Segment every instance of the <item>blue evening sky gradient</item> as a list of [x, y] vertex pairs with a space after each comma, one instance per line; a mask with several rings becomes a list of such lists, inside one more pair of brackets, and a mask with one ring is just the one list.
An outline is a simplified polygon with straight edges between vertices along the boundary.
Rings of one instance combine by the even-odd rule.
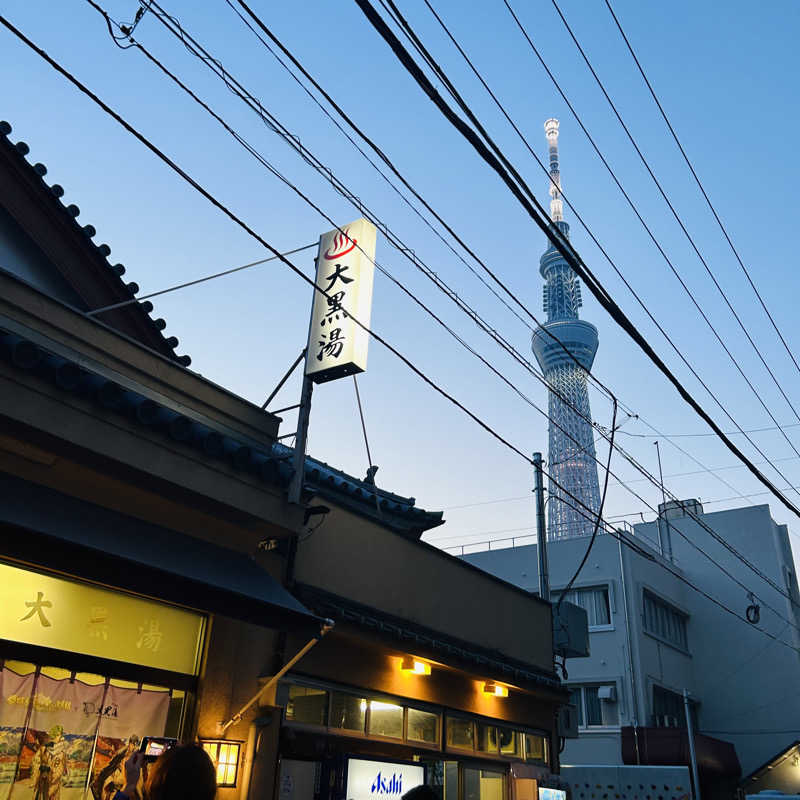
[[[649, 3], [616, 0], [615, 9], [719, 212], [792, 349], [798, 348], [796, 255], [799, 115], [796, 61], [800, 8], [795, 2]], [[0, 29], [0, 64], [4, 74], [0, 115], [31, 148], [30, 160], [43, 162], [88, 223], [145, 293], [262, 257], [263, 249], [204, 200], [7, 31]], [[542, 282], [537, 269], [545, 238], [497, 178], [424, 97], [352, 2], [270, 3], [255, 0], [252, 6], [428, 200], [540, 319]], [[636, 290], [728, 411], [745, 429], [772, 425], [640, 226], [499, 0], [434, 4], [543, 160], [547, 156], [542, 124], [551, 115], [560, 118], [563, 188]], [[312, 243], [331, 226], [255, 162], [223, 130], [136, 51], [115, 48], [100, 17], [83, 1], [5, 0], [2, 12], [282, 251]], [[379, 485], [446, 513], [447, 524], [425, 537], [444, 546], [481, 541], [534, 525], [530, 467], [423, 383], [375, 341], [360, 385]], [[443, 278], [531, 360], [529, 331], [479, 283], [354, 150], [221, 0], [164, 0], [163, 5]], [[154, 300], [157, 312], [193, 359], [191, 369], [260, 404], [304, 345], [311, 297], [308, 286], [277, 262]], [[699, 247], [793, 402], [800, 405], [800, 376], [781, 347], [683, 163], [603, 4], [563, 0], [562, 9]], [[514, 8], [671, 259], [770, 408], [800, 449], [799, 422], [764, 371], [634, 153], [549, 2], [517, 2]], [[474, 359], [383, 276], [376, 275], [372, 327], [523, 452], [547, 451], [547, 421]], [[184, 79], [275, 165], [337, 221], [344, 224], [360, 215], [270, 131], [148, 14], [135, 36]], [[594, 371], [633, 411], [665, 433], [707, 433], [708, 429], [584, 289], [582, 317], [597, 325], [601, 340]], [[545, 206], [548, 183], [420, 0], [405, 0], [400, 7]], [[361, 477], [368, 466], [350, 379], [317, 387], [308, 446], [312, 454]], [[545, 410], [546, 390], [484, 335], [379, 235], [377, 259]], [[676, 495], [711, 500], [764, 491], [712, 435], [674, 440], [735, 488], [706, 473], [667, 480]], [[623, 308], [726, 431], [733, 427], [669, 347], [568, 210], [574, 244]], [[800, 460], [777, 431], [752, 435], [786, 478], [763, 466], [780, 488], [800, 484]], [[656, 473], [655, 437], [641, 421], [628, 420], [618, 441]], [[651, 513], [638, 497], [611, 482], [606, 514]], [[653, 507], [661, 495], [616, 454], [611, 467]], [[665, 475], [700, 470], [692, 460], [662, 440]], [[773, 498], [761, 493], [747, 503], [769, 502], [774, 517], [800, 534], [800, 522]], [[132, 0], [104, 0], [115, 19], [131, 20], [137, 6]], [[610, 425], [609, 401], [592, 391], [592, 416]], [[300, 380], [296, 375], [274, 402], [276, 408], [296, 402]], [[313, 250], [292, 258], [310, 276]], [[739, 435], [735, 439], [757, 463], [764, 459]], [[281, 433], [294, 428], [294, 412], [288, 412]], [[706, 507], [717, 510], [745, 503], [731, 500]]]

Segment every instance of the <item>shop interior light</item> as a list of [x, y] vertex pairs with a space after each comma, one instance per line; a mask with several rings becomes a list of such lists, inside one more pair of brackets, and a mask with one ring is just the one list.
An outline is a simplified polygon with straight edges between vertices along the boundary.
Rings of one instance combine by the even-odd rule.
[[497, 684], [493, 681], [485, 681], [483, 688], [483, 693], [493, 695], [499, 697], [508, 697], [508, 688], [504, 686]]
[[411, 656], [407, 656], [402, 659], [401, 667], [401, 671], [405, 673], [421, 675], [429, 675], [431, 672], [431, 667], [428, 663], [415, 659]]

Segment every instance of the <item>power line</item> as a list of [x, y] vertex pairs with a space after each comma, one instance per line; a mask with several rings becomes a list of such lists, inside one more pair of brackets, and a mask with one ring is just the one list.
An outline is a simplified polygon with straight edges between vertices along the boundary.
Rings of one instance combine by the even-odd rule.
[[[257, 266], [275, 260], [275, 255], [203, 277], [157, 291], [136, 297], [129, 300], [87, 311], [87, 315], [92, 316], [140, 302], [155, 297], [199, 284]], [[314, 243], [284, 252], [282, 256], [288, 256], [316, 247], [318, 243]]]
[[[308, 93], [317, 104], [326, 114], [336, 125], [339, 130], [342, 131], [351, 143], [353, 143], [356, 148], [360, 153], [366, 157], [370, 164], [372, 164], [378, 171], [392, 186], [395, 190], [396, 191], [398, 191], [396, 187], [389, 181], [388, 180], [383, 172], [374, 165], [374, 161], [373, 163], [363, 152], [353, 140], [344, 132], [335, 120], [316, 100], [311, 94], [302, 84], [299, 80], [284, 63], [274, 52], [264, 40], [258, 33], [258, 32], [253, 29], [252, 25], [249, 24], [235, 8], [234, 9], [234, 10], [240, 18], [244, 21], [247, 26], [257, 37], [261, 42], [268, 50], [279, 62], [289, 73], [298, 83], [298, 84], [302, 86], [306, 92], [307, 93]], [[295, 57], [290, 53], [289, 52], [282, 43], [278, 40], [274, 36], [266, 27], [260, 19], [253, 14], [246, 5], [242, 4], [245, 8], [254, 18], [259, 25], [272, 39], [282, 50], [292, 61], [297, 67], [303, 71], [303, 73], [307, 78], [307, 79], [311, 80], [314, 85], [316, 86], [319, 91], [321, 91], [326, 98], [333, 106], [338, 112], [343, 113], [339, 107], [331, 97], [325, 93], [314, 80], [303, 68], [299, 63]], [[379, 149], [369, 139], [365, 140], [380, 154], [383, 159], [387, 161], [387, 163], [390, 163]], [[720, 478], [721, 481], [727, 485], [732, 489], [735, 491], [738, 491], [733, 486], [722, 479]], [[226, 1], [230, 7], [231, 5], [230, 0], [226, 0]], [[522, 395], [524, 400], [525, 398], [530, 403], [529, 399]], [[176, 25], [178, 23], [173, 19], [175, 18], [171, 18]], [[513, 389], [519, 393], [517, 389], [515, 389], [517, 388], [512, 386]], [[700, 462], [696, 460], [698, 459], [692, 459], [694, 460], [699, 464], [701, 463]], [[653, 476], [650, 476], [649, 480], [653, 480]], [[533, 404], [535, 408], [537, 408], [537, 410], [541, 410], [540, 409]], [[638, 497], [634, 491], [633, 495]], [[590, 419], [586, 421], [589, 421], [591, 425], [592, 424]], [[400, 174], [395, 169], [396, 174]], [[419, 197], [419, 196], [415, 191], [415, 195]], [[354, 123], [350, 122], [351, 126], [354, 125], [352, 124]], [[219, 64], [219, 62], [215, 61], [215, 63]], [[631, 460], [629, 456], [627, 460]], [[703, 524], [701, 520], [699, 524]], [[404, 184], [405, 182], [408, 186], [407, 181], [406, 183], [404, 179]], [[393, 165], [391, 169], [394, 169]], [[542, 165], [542, 168], [546, 170]], [[594, 460], [597, 461], [596, 457]], [[635, 462], [630, 462], [635, 464]], [[532, 154], [535, 156], [535, 153]], [[537, 156], [537, 160], [538, 162], [538, 158]], [[626, 486], [626, 488], [630, 488], [628, 487]], [[362, 135], [363, 137], [363, 134], [359, 134]], [[414, 191], [413, 188], [412, 191]], [[770, 463], [769, 460], [768, 463]], [[185, 44], [185, 39], [184, 42]], [[221, 64], [220, 67], [221, 69]], [[638, 498], [641, 499], [643, 498]]]
[[[180, 177], [253, 238], [273, 253], [280, 261], [323, 296], [328, 297], [329, 293], [323, 289], [285, 258], [268, 242], [232, 211], [196, 181], [174, 161], [96, 95], [73, 75], [33, 42], [4, 17], [0, 14], [0, 23], [37, 54], [139, 141]], [[404, 356], [385, 339], [351, 316], [352, 321], [397, 357], [422, 380], [507, 447], [515, 452], [528, 463], [532, 465], [532, 460], [478, 417]], [[728, 613], [749, 624], [745, 619], [684, 577], [674, 571], [664, 564], [665, 568]], [[591, 521], [600, 518], [580, 500], [559, 484], [552, 476], [547, 476], [568, 496], [591, 513]], [[797, 649], [762, 628], [756, 628], [765, 634], [793, 650]]]
[[[470, 68], [475, 76], [477, 77], [512, 128], [548, 178], [550, 178], [548, 169], [543, 163], [524, 135], [514, 121], [510, 116], [503, 105], [500, 101], [477, 69], [474, 64], [455, 38], [441, 17], [436, 11], [428, 0], [425, 0], [426, 5], [446, 34]], [[582, 128], [583, 125], [579, 118], [561, 89], [558, 83], [543, 60], [525, 31], [522, 27], [513, 11], [506, 1], [506, 6], [528, 40], [535, 53], [553, 81], [564, 99], [571, 108]], [[576, 215], [583, 226], [596, 244], [600, 249], [623, 280], [636, 298], [642, 304], [637, 295], [627, 283], [622, 275], [601, 245], [599, 243], [580, 215], [567, 198], [562, 192], [563, 199]], [[708, 469], [697, 459], [674, 443], [670, 442], [677, 449], [682, 452], [706, 470]], [[683, 359], [686, 364], [691, 368], [691, 366], [677, 349], [658, 323], [656, 323], [658, 327], [676, 351]], [[720, 477], [720, 481], [726, 485], [732, 490], [741, 494], [735, 487]], [[659, 433], [656, 428], [642, 419], [642, 422], [663, 437], [664, 435]], [[632, 202], [625, 192], [617, 180], [620, 189], [626, 197], [633, 207]], [[598, 149], [598, 154], [604, 162], [609, 170], [610, 168]], [[418, 47], [416, 46], [416, 42], [412, 41], [417, 49], [425, 58], [425, 53]], [[774, 463], [768, 459], [765, 463], [769, 463], [774, 469]], [[592, 139], [584, 127], [584, 130], [592, 143], [594, 144]], [[402, 25], [403, 21], [401, 16], [398, 24]], [[640, 219], [647, 230], [650, 232], [643, 220]], [[383, 6], [386, 8], [386, 2], [381, 0]], [[451, 92], [451, 93], [458, 102], [458, 97]], [[426, 58], [426, 61], [433, 66], [431, 61]], [[762, 455], [767, 456], [758, 447]], [[648, 310], [643, 306], [650, 316], [653, 319]], [[612, 170], [612, 175], [616, 181], [616, 178]], [[692, 368], [692, 372], [696, 375], [696, 373]], [[701, 381], [706, 389], [705, 384]], [[636, 436], [635, 433], [630, 435]], [[395, 18], [397, 22], [397, 14]], [[596, 145], [594, 150], [597, 150]], [[633, 211], [636, 211], [635, 206]]]
[[[541, 327], [539, 321], [519, 299], [475, 253], [451, 227], [427, 202], [405, 178], [377, 144], [358, 127], [334, 99], [329, 95], [286, 47], [270, 30], [259, 16], [242, 0], [236, 0], [259, 27], [326, 100], [336, 112], [347, 124], [376, 154], [397, 177], [401, 182], [435, 218], [453, 238], [480, 266], [503, 291], [537, 326]], [[543, 329], [577, 366], [583, 369], [571, 351], [556, 337], [551, 332]], [[611, 399], [613, 393], [589, 371], [586, 371], [591, 381]], [[272, 55], [278, 58], [264, 40], [235, 8], [234, 10]], [[388, 181], [387, 177], [379, 170], [380, 174]], [[232, 7], [230, 0], [225, 0], [228, 5]], [[156, 4], [157, 8], [164, 13], [162, 8]], [[334, 118], [323, 109], [329, 118]], [[278, 59], [284, 68], [289, 69]], [[463, 259], [456, 253], [460, 260], [465, 263]], [[364, 153], [356, 144], [358, 151]], [[397, 192], [397, 187], [390, 183]], [[173, 16], [172, 21], [178, 24]], [[334, 120], [334, 124], [341, 128]], [[369, 163], [374, 164], [369, 158]]]
[[[569, 34], [640, 159], [685, 236], [747, 339], [796, 418], [800, 423], [800, 416], [758, 348], [745, 325], [731, 303], [672, 203], [657, 178], [615, 105], [581, 45], [569, 25], [556, 0], [551, 1]], [[772, 413], [721, 338], [692, 293], [674, 269], [673, 269], [682, 286], [705, 321], [772, 421], [778, 426], [777, 420]], [[792, 449], [800, 456], [800, 453], [786, 433], [782, 431], [784, 437]]]
[[[506, 7], [523, 36], [562, 98], [603, 164], [632, 210], [663, 258], [686, 291], [691, 295], [683, 280], [669, 257], [642, 216], [588, 130], [521, 22], [508, 0], [503, 0]], [[579, 213], [562, 192], [563, 199], [576, 216], [592, 240], [641, 307], [681, 360], [706, 391], [713, 401], [742, 434], [744, 431], [717, 396], [700, 376], [656, 318], [588, 227]], [[748, 435], [744, 437], [768, 462], [786, 482], [791, 484], [770, 461], [767, 455]], [[546, 169], [537, 156], [537, 161], [546, 173]], [[698, 309], [704, 317], [703, 309]], [[738, 365], [734, 360], [735, 366], [740, 369]], [[721, 346], [727, 349], [723, 342]]]
[[[614, 438], [616, 430], [617, 404], [615, 400], [613, 407], [611, 429], [611, 434], [609, 442], [609, 449], [608, 460], [601, 499], [592, 533], [584, 555], [574, 573], [560, 595], [554, 611], [558, 612], [566, 595], [568, 594], [586, 563], [592, 550], [597, 537], [608, 488], [609, 483], [610, 467], [611, 459], [614, 448]], [[542, 546], [540, 541], [538, 546]]]
[[[317, 292], [330, 299], [330, 294], [279, 253], [274, 247], [236, 214], [207, 190], [161, 150], [66, 69], [57, 62], [1, 14], [0, 23], [31, 49], [138, 140], [160, 160], [232, 221], [271, 252], [279, 260]], [[532, 467], [532, 459], [505, 438], [434, 381], [383, 337], [362, 323], [354, 315], [348, 314], [353, 322], [392, 353], [423, 381], [460, 410], [488, 433], [518, 455]]]
[[389, 45], [399, 60], [439, 110], [496, 172], [533, 220], [547, 236], [577, 275], [582, 278], [598, 301], [618, 324], [632, 339], [673, 385], [683, 399], [717, 434], [729, 450], [745, 463], [754, 476], [768, 488], [780, 502], [800, 518], [800, 510], [779, 491], [774, 485], [723, 432], [717, 424], [671, 371], [613, 299], [559, 230], [546, 220], [544, 210], [518, 173], [487, 134], [472, 112], [468, 110], [468, 115], [495, 152], [492, 152], [471, 128], [453, 112], [368, 0], [354, 0], [370, 23]]
[[[59, 64], [1, 15], [0, 22], [23, 42], [47, 62], [135, 137], [185, 181], [251, 236], [273, 252], [279, 259], [304, 281], [313, 286], [315, 290], [327, 297], [328, 293], [322, 289], [284, 257], [234, 213], [207, 191], [171, 159], [113, 110], [75, 77]], [[531, 460], [521, 451], [498, 434], [489, 426], [443, 389], [378, 334], [370, 330], [354, 317], [352, 317], [355, 324], [362, 328], [399, 358], [419, 377], [500, 441], [519, 455], [530, 464]], [[693, 587], [699, 592], [728, 612], [747, 622], [747, 620], [726, 607], [698, 587]], [[564, 487], [560, 487], [565, 493], [591, 513], [593, 522], [598, 516], [579, 499], [573, 496]], [[678, 578], [691, 585], [690, 581], [674, 572]], [[765, 635], [775, 638], [768, 632], [759, 628]], [[552, 476], [548, 476], [558, 486], [558, 482]], [[780, 640], [785, 646], [792, 646]]]
[[[274, 175], [282, 181], [335, 227], [335, 222], [274, 167], [225, 122], [222, 118], [193, 92], [175, 75], [171, 72], [142, 45], [130, 38], [131, 42], [152, 62], [216, 120], [252, 155]], [[376, 261], [367, 256], [375, 266], [460, 343], [464, 347], [530, 405], [546, 418], [549, 418], [546, 412], [528, 397], [492, 364], [469, 345], [454, 331], [448, 326], [429, 308], [423, 303]], [[513, 346], [507, 344], [503, 338], [499, 337], [500, 341], [518, 361], [529, 368], [532, 373], [568, 405], [570, 401], [551, 388], [547, 381], [538, 373], [526, 359], [522, 358]], [[194, 44], [202, 48], [173, 18], [166, 14], [180, 32], [180, 38], [188, 48], [187, 37]], [[470, 317], [486, 332], [499, 336], [494, 329], [487, 330], [481, 319], [469, 308]], [[212, 63], [222, 70], [220, 63], [204, 50], [203, 60], [208, 64]], [[445, 288], [446, 293], [459, 304], [463, 311], [468, 309], [455, 294]], [[108, 23], [109, 18], [105, 11], [92, 0], [87, 1], [102, 14]], [[557, 423], [553, 423], [575, 444], [579, 444], [570, 433]], [[425, 273], [433, 276], [434, 283], [441, 289], [441, 282], [435, 274], [429, 271]], [[225, 71], [226, 84], [230, 86], [236, 80]], [[427, 269], [422, 261], [415, 257], [411, 262], [418, 266], [417, 262]], [[369, 216], [369, 211], [364, 208], [363, 204], [359, 204], [358, 209]], [[383, 223], [382, 228], [388, 237], [392, 235], [389, 229]], [[637, 499], [648, 505], [646, 501], [627, 487]], [[353, 198], [352, 192], [347, 191], [343, 194], [347, 198]], [[153, 3], [159, 12], [164, 13], [158, 3]], [[399, 248], [405, 255], [410, 251], [406, 248]], [[241, 93], [234, 90], [241, 99], [245, 99]], [[595, 462], [602, 466], [595, 456], [591, 456]], [[590, 418], [585, 417], [588, 423], [594, 425]], [[270, 119], [279, 124], [275, 118], [270, 115]], [[618, 478], [617, 483], [624, 485]], [[259, 108], [263, 110], [263, 106], [259, 103]], [[190, 52], [197, 53], [190, 48]]]
[[[328, 220], [330, 224], [335, 225], [332, 219], [323, 212], [301, 192], [264, 159], [261, 155], [230, 127], [224, 120], [196, 95], [172, 73], [167, 69], [139, 43], [135, 43], [140, 50], [145, 55], [181, 88], [185, 91], [209, 113], [255, 157], [274, 174]], [[437, 316], [403, 286], [386, 270], [378, 262], [374, 262], [377, 268], [404, 291], [412, 300], [418, 304], [486, 366], [499, 377], [523, 399], [538, 411], [547, 417], [544, 411], [535, 404], [490, 363], [468, 345]], [[634, 461], [631, 456], [619, 448], [624, 457], [651, 480], [655, 482], [655, 478]], [[180, 37], [186, 46], [186, 39], [189, 38], [193, 44], [197, 44], [195, 40], [181, 28], [174, 18], [169, 18], [174, 23], [181, 33]], [[617, 482], [621, 484], [638, 499], [650, 508], [646, 501], [617, 477]], [[203, 60], [207, 63], [213, 63], [222, 68], [218, 61], [209, 55], [207, 51], [203, 50], [204, 56]], [[574, 442], [578, 444], [572, 435], [556, 423], [559, 428]], [[100, 7], [93, 0], [89, 0], [90, 4], [107, 17]], [[593, 454], [592, 459], [599, 465], [603, 466]], [[757, 574], [758, 570], [745, 561]], [[158, 11], [165, 13], [159, 6]], [[240, 93], [236, 92], [238, 96], [243, 97]], [[592, 420], [586, 419], [590, 424]], [[259, 103], [259, 109], [263, 107]], [[277, 121], [271, 115], [271, 119]], [[699, 521], [702, 526], [703, 521]], [[714, 531], [709, 531], [714, 535]], [[230, 86], [227, 80], [226, 84]]]
[[[452, 111], [368, 0], [355, 0], [368, 20], [389, 45], [403, 65], [453, 126], [457, 128], [504, 181], [533, 219], [543, 229], [559, 251], [585, 281], [589, 278], [596, 281], [590, 270], [579, 258], [566, 238], [556, 226], [547, 224], [539, 217], [545, 215], [538, 201], [522, 178], [499, 149], [471, 110], [460, 97], [441, 68], [433, 60], [400, 13], [392, 0], [380, 0], [385, 6], [387, 1], [396, 18], [400, 20], [406, 32], [429, 63], [435, 65], [435, 71], [468, 117], [493, 149], [494, 155], [468, 126]], [[681, 394], [718, 433], [723, 440], [776, 495], [788, 507], [795, 508], [723, 433], [665, 365], [598, 281], [590, 286], [595, 295], [621, 327], [629, 334], [670, 379]], [[790, 596], [711, 528], [695, 515], [696, 520], [715, 539], [770, 585], [793, 602]], [[689, 544], [705, 555], [724, 572], [729, 573], [710, 556], [684, 536]], [[633, 458], [620, 449], [622, 453], [631, 464], [646, 472]], [[504, 167], [515, 176], [513, 180]], [[532, 200], [533, 205], [527, 200], [526, 195]]]
[[654, 101], [691, 173], [725, 238], [763, 309], [796, 369], [800, 372], [800, 366], [765, 303], [719, 216], [680, 141], [636, 54], [615, 13], [608, 0], [604, 1]]

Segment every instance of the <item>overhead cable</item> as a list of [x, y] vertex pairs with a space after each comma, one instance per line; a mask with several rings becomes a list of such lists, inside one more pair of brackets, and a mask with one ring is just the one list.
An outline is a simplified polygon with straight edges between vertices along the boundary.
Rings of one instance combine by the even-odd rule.
[[750, 460], [724, 433], [718, 425], [668, 367], [618, 305], [559, 230], [548, 221], [543, 208], [530, 191], [522, 178], [494, 143], [470, 111], [469, 115], [495, 152], [451, 109], [368, 0], [354, 0], [370, 23], [384, 39], [407, 70], [429, 98], [449, 121], [497, 173], [523, 207], [612, 318], [632, 339], [673, 385], [683, 399], [716, 433], [730, 451], [747, 465], [752, 474], [771, 491], [780, 502], [800, 518], [800, 511]]
[[674, 129], [639, 60], [617, 16], [608, 0], [604, 0], [607, 7], [656, 105], [694, 179], [737, 261], [741, 268], [767, 317], [798, 372], [800, 373], [800, 365], [780, 330], [761, 295], [722, 221], [710, 199], [696, 171]]
[[[556, 0], [551, 1], [574, 43], [648, 173], [711, 280], [777, 388], [796, 418], [800, 423], [800, 416], [785, 391], [754, 341], [698, 247], [652, 169], [618, 110], [561, 10]], [[672, 269], [684, 290], [726, 353], [774, 424], [778, 425], [777, 420], [739, 364], [713, 325], [693, 293], [674, 268]], [[800, 453], [786, 433], [781, 428], [781, 433], [793, 450], [800, 456]]]

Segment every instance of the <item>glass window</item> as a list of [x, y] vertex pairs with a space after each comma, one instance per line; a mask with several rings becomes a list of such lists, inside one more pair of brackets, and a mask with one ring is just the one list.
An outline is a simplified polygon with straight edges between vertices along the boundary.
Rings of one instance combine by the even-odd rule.
[[364, 733], [365, 724], [367, 705], [366, 699], [352, 695], [336, 692], [332, 692], [331, 697], [330, 720], [330, 727]]
[[584, 687], [584, 691], [586, 718], [586, 724], [589, 726], [599, 726], [603, 724], [602, 717], [601, 703], [598, 697], [598, 687]]
[[215, 765], [217, 786], [222, 787], [235, 787], [237, 780], [240, 743], [236, 742], [210, 742], [203, 742], [203, 747]]
[[403, 706], [377, 701], [369, 701], [369, 713], [368, 734], [403, 739]]
[[322, 725], [327, 725], [328, 715], [328, 691], [307, 687], [291, 685], [289, 689], [289, 696], [286, 708], [286, 719], [292, 721], [305, 724]]
[[542, 763], [547, 763], [547, 741], [545, 737], [533, 734], [524, 733], [525, 747], [526, 760], [535, 761]]
[[[596, 626], [609, 625], [611, 621], [608, 586], [583, 587], [572, 590], [565, 595], [564, 599], [586, 610], [588, 619], [588, 623], [590, 627]], [[561, 592], [552, 592], [552, 598], [554, 602], [561, 598]]]
[[463, 767], [464, 800], [504, 800], [506, 779], [504, 772], [468, 767]]
[[571, 703], [575, 705], [578, 711], [578, 726], [615, 726], [619, 724], [618, 706], [616, 702], [600, 699], [599, 694], [600, 685], [576, 687], [570, 690]]
[[[686, 728], [685, 710], [683, 696], [675, 692], [653, 685], [653, 723], [655, 727], [675, 727]], [[690, 712], [695, 730], [697, 729], [697, 706], [695, 702], [690, 700]]]
[[407, 740], [434, 744], [438, 744], [439, 740], [439, 715], [412, 708], [409, 708], [407, 712]]
[[515, 730], [499, 728], [500, 753], [504, 755], [518, 757], [522, 757], [521, 744], [521, 739], [519, 733]]
[[447, 745], [452, 747], [463, 748], [472, 750], [474, 746], [473, 739], [473, 722], [464, 719], [456, 718], [447, 718]]
[[486, 725], [478, 723], [475, 727], [476, 729], [476, 750], [483, 753], [490, 753], [496, 755], [498, 754], [498, 742], [497, 727]]
[[663, 640], [683, 650], [688, 650], [687, 627], [687, 616], [677, 609], [649, 592], [645, 591], [643, 597], [643, 614], [645, 630]]

